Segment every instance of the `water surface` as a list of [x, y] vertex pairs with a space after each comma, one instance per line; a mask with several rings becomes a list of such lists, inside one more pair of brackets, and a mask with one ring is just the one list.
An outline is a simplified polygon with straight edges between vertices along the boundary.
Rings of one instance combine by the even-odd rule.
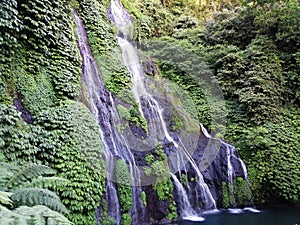
[[176, 224], [181, 225], [296, 225], [294, 224], [300, 225], [300, 207], [276, 206], [270, 206], [266, 207], [257, 207], [261, 212], [252, 212], [248, 210], [220, 210], [219, 212], [215, 212], [211, 214], [206, 214], [200, 215], [206, 219], [200, 222], [184, 221], [177, 222]]

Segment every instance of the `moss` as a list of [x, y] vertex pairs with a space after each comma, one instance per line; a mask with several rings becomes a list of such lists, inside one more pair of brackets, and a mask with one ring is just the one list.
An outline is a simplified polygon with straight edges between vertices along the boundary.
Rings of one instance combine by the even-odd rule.
[[144, 167], [143, 170], [146, 176], [150, 176], [152, 173], [152, 168], [150, 167]]
[[144, 205], [145, 207], [147, 204], [147, 197], [145, 192], [143, 190], [141, 193], [141, 198]]
[[185, 186], [189, 185], [188, 184], [188, 178], [186, 174], [181, 174], [181, 183]]
[[234, 193], [236, 197], [236, 204], [239, 205], [248, 205], [246, 204], [250, 201], [251, 203], [251, 193], [247, 183], [247, 181], [240, 177], [239, 177], [234, 180]]
[[173, 131], [180, 130], [182, 128], [183, 124], [181, 121], [180, 117], [178, 115], [174, 114], [171, 122], [172, 126], [171, 127]]
[[169, 210], [170, 210], [169, 214], [167, 215], [167, 219], [172, 220], [174, 220], [178, 218], [177, 210], [176, 206], [176, 202], [174, 200], [170, 200], [170, 206]]
[[129, 110], [125, 107], [123, 105], [119, 104], [117, 107], [118, 113], [121, 119], [126, 119], [124, 120], [130, 121], [131, 117]]
[[131, 225], [132, 224], [132, 220], [131, 216], [127, 213], [126, 213], [122, 215], [121, 224], [124, 225]]
[[123, 102], [127, 104], [132, 105], [136, 104], [136, 100], [135, 100], [133, 92], [130, 90], [125, 88], [121, 90], [120, 91], [117, 95]]
[[145, 157], [145, 161], [149, 164], [153, 163], [154, 159], [154, 156], [151, 154], [147, 154]]
[[103, 200], [103, 201], [100, 206], [102, 207], [101, 215], [99, 219], [99, 221], [95, 221], [100, 223], [98, 224], [105, 225], [115, 225], [116, 223], [116, 221], [111, 217], [109, 215], [107, 211], [107, 205], [106, 200]]
[[163, 180], [157, 180], [153, 186], [153, 188], [157, 193], [159, 200], [163, 201], [164, 200], [168, 200], [173, 198], [173, 194], [172, 193], [174, 189], [174, 187], [172, 181], [171, 182], [170, 178], [166, 178]]
[[222, 207], [225, 208], [229, 208], [230, 206], [230, 201], [229, 194], [226, 182], [222, 182]]
[[138, 103], [137, 103], [133, 105], [135, 106], [131, 106], [129, 110], [130, 116], [130, 122], [136, 125], [136, 126], [142, 128], [145, 132], [147, 137], [148, 133], [148, 127], [146, 119], [140, 115], [139, 108]]
[[126, 163], [121, 159], [120, 159], [116, 161], [115, 169], [115, 173], [117, 182], [117, 190], [122, 212], [126, 213], [127, 212], [131, 209], [132, 205], [132, 195], [131, 180], [131, 176], [129, 172], [129, 170]]
[[116, 34], [114, 30], [113, 26], [107, 17], [107, 8], [109, 7], [110, 1], [104, 1], [100, 2], [95, 0], [87, 0], [81, 3], [80, 4], [79, 13], [84, 20], [87, 31], [89, 42], [95, 59], [100, 69], [103, 80], [107, 89], [112, 92], [121, 96], [125, 89], [128, 93], [129, 88], [130, 90], [131, 80], [130, 74], [128, 71], [122, 60], [122, 54], [120, 49], [117, 43]]

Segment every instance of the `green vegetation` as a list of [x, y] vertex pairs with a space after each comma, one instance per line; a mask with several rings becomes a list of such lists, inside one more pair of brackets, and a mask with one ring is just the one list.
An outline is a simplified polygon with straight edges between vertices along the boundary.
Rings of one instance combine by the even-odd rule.
[[[57, 171], [56, 176], [70, 181], [64, 185], [59, 185], [48, 178], [45, 188], [55, 191], [69, 211], [68, 218], [76, 224], [94, 224], [95, 210], [99, 203], [104, 189], [105, 169], [101, 154], [100, 136], [97, 125], [86, 107], [73, 100], [79, 97], [80, 63], [80, 57], [75, 36], [75, 27], [72, 12], [73, 5], [68, 1], [60, 0], [55, 2], [41, 1], [4, 1], [0, 8], [1, 15], [0, 19], [1, 33], [0, 43], [1, 51], [1, 67], [0, 94], [1, 98], [0, 113], [1, 128], [0, 135], [0, 144], [1, 152], [5, 155], [4, 160], [8, 163], [19, 161], [23, 164], [29, 162], [37, 162], [49, 166]], [[19, 114], [11, 104], [14, 98], [19, 98], [25, 108], [34, 118], [34, 124], [27, 124], [21, 119]], [[31, 193], [37, 189], [28, 189], [27, 193], [21, 191], [19, 196], [27, 194], [29, 198]], [[43, 191], [49, 196], [49, 192]], [[41, 179], [39, 185], [43, 184]], [[13, 185], [17, 185], [14, 180]]]
[[170, 202], [170, 211], [168, 215], [167, 214], [167, 219], [172, 220], [174, 220], [178, 218], [177, 210], [175, 201], [173, 200], [171, 201]]
[[145, 192], [143, 190], [141, 193], [141, 198], [144, 205], [145, 207], [147, 204], [147, 197]]
[[124, 121], [128, 123], [122, 127], [127, 128], [129, 123], [134, 126], [142, 128], [145, 132], [147, 137], [148, 132], [148, 128], [146, 119], [143, 116], [142, 118], [140, 111], [139, 113], [139, 108], [138, 103], [133, 103], [135, 104], [128, 109], [124, 106], [120, 104], [117, 105], [117, 110], [119, 115], [121, 119], [126, 120]]
[[107, 205], [106, 200], [103, 199], [101, 203], [101, 205], [102, 209], [100, 218], [97, 218], [96, 222], [100, 223], [104, 225], [112, 225], [116, 224], [115, 218], [114, 220], [112, 217], [110, 217], [107, 211]]
[[103, 160], [101, 160], [101, 144], [99, 138], [98, 128], [94, 120], [88, 111], [82, 104], [72, 101], [68, 101], [57, 107], [46, 110], [40, 112], [33, 125], [26, 124], [19, 118], [18, 114], [13, 108], [5, 106], [1, 106], [0, 116], [2, 129], [0, 134], [2, 146], [2, 151], [5, 155], [6, 160], [9, 162], [17, 160], [26, 161], [38, 161], [57, 170], [57, 176], [70, 180], [66, 185], [59, 186], [54, 184], [46, 187], [53, 190], [61, 197], [63, 203], [70, 211], [69, 218], [75, 223], [80, 224], [83, 220], [85, 224], [94, 223], [94, 210], [101, 198], [104, 187], [104, 170]]
[[0, 205], [0, 218], [1, 216], [0, 222], [3, 224], [7, 224], [30, 225], [44, 225], [46, 221], [50, 224], [65, 225], [74, 225], [68, 219], [59, 213], [51, 210], [45, 206], [40, 205], [31, 207], [25, 206], [21, 206], [13, 210], [10, 210]]
[[[300, 83], [298, 78], [295, 79], [295, 75], [300, 73], [296, 57], [299, 53], [299, 44], [295, 43], [300, 39], [298, 24], [300, 9], [295, 0], [281, 3], [262, 4], [240, 9], [231, 15], [225, 11], [219, 14], [207, 26], [209, 46], [234, 46], [226, 55], [222, 55], [211, 65], [227, 99], [228, 115], [228, 122], [226, 138], [229, 142], [234, 143], [249, 166], [249, 174], [252, 186], [255, 202], [266, 202], [270, 199], [295, 203], [299, 202], [299, 179], [295, 178], [299, 175], [299, 128], [299, 100], [298, 95]], [[290, 29], [295, 30], [288, 35]], [[229, 38], [233, 35], [238, 38]], [[212, 51], [209, 56], [213, 55]]]
[[127, 212], [131, 209], [132, 205], [132, 197], [131, 180], [131, 176], [128, 168], [126, 163], [121, 159], [116, 160], [115, 170], [116, 180], [118, 182], [117, 189], [121, 206], [121, 211], [123, 212]]
[[181, 181], [182, 185], [187, 186], [188, 184], [188, 178], [186, 174], [181, 174]]
[[227, 186], [226, 182], [222, 182], [222, 207], [225, 208], [229, 208], [231, 206], [230, 203], [230, 194], [228, 190], [228, 186]]
[[124, 106], [120, 104], [117, 106], [118, 113], [121, 119], [124, 119], [128, 121], [131, 119], [131, 115], [129, 110]]
[[155, 181], [153, 185], [152, 186], [153, 188], [156, 192], [159, 200], [162, 201], [168, 201], [169, 203], [169, 211], [168, 218], [171, 220], [177, 218], [178, 216], [176, 212], [176, 204], [173, 200], [173, 194], [174, 186], [171, 180], [170, 175], [170, 170], [167, 161], [167, 157], [165, 153], [163, 151], [162, 146], [159, 142], [159, 144], [156, 144], [156, 149], [153, 154], [148, 154], [144, 157], [149, 166], [145, 167], [144, 168], [144, 172], [147, 176], [154, 175], [155, 177]]
[[131, 117], [130, 118], [130, 122], [134, 124], [136, 125], [134, 126], [141, 127], [146, 133], [147, 136], [148, 132], [148, 128], [146, 119], [140, 115], [139, 108], [138, 104], [136, 104], [138, 103], [134, 104], [134, 106], [130, 107], [130, 108], [129, 112]]
[[234, 180], [234, 188], [233, 190], [236, 197], [236, 204], [239, 205], [246, 205], [250, 203], [251, 205], [251, 193], [249, 187], [249, 186], [245, 180], [243, 178], [239, 177]]
[[130, 215], [126, 213], [127, 214], [123, 214], [122, 217], [122, 223], [121, 221], [122, 225], [131, 225], [132, 223], [132, 219]]
[[60, 213], [66, 214], [68, 213], [67, 209], [61, 202], [59, 198], [55, 193], [44, 188], [56, 185], [61, 186], [65, 185], [69, 182], [65, 179], [54, 177], [55, 171], [46, 166], [35, 164], [27, 164], [21, 167], [15, 164], [1, 162], [0, 167], [1, 174], [0, 179], [0, 220], [1, 224], [7, 224], [14, 223], [27, 225], [32, 224], [44, 224], [45, 220], [45, 217], [51, 217], [47, 222], [59, 224], [73, 224]]
[[[174, 29], [171, 37], [165, 37], [156, 39], [145, 46], [148, 54], [156, 59], [162, 76], [176, 83], [192, 100], [197, 110], [196, 118], [212, 131], [217, 131], [216, 137], [224, 137], [217, 129], [223, 130], [224, 117], [215, 118], [224, 109], [220, 103], [211, 99], [207, 93], [214, 94], [214, 90], [206, 90], [207, 86], [199, 79], [207, 74], [211, 77], [212, 83], [216, 83], [222, 89], [226, 104], [227, 123], [225, 137], [227, 141], [236, 145], [243, 158], [249, 166], [249, 171], [255, 202], [267, 202], [271, 199], [288, 202], [299, 203], [299, 160], [299, 122], [299, 89], [300, 85], [299, 76], [299, 42], [300, 38], [299, 23], [300, 8], [297, 0], [279, 2], [256, 2], [239, 7], [228, 7], [216, 12], [201, 27], [195, 24], [190, 26], [191, 20], [182, 20], [182, 25], [180, 29]], [[181, 13], [188, 15], [187, 10], [181, 9]], [[216, 102], [215, 106], [212, 102]]]
[[90, 45], [93, 53], [93, 55], [99, 65], [104, 82], [108, 90], [118, 95], [122, 98], [122, 96], [125, 90], [128, 90], [131, 84], [131, 80], [130, 75], [122, 60], [122, 55], [120, 50], [117, 44], [116, 35], [114, 31], [113, 27], [107, 16], [107, 10], [111, 2], [107, 0], [102, 2], [95, 0], [85, 0], [80, 2], [79, 7], [79, 14], [83, 20], [86, 27]]
[[231, 183], [222, 182], [222, 207], [225, 208], [240, 206], [244, 206], [247, 205], [252, 204], [252, 197], [249, 185], [242, 177], [238, 177], [234, 180], [233, 184]]
[[[86, 27], [93, 54], [100, 67], [105, 86], [123, 102], [117, 108], [121, 118], [130, 124], [142, 128], [147, 134], [148, 128], [146, 120], [142, 118], [130, 88], [131, 84], [130, 74], [122, 62], [122, 56], [116, 40], [116, 30], [107, 18], [107, 11], [110, 1], [88, 0], [77, 1], [15, 0], [2, 0], [0, 7], [0, 162], [10, 169], [0, 174], [0, 178], [9, 179], [0, 191], [1, 215], [6, 223], [31, 224], [42, 224], [44, 215], [49, 216], [49, 223], [71, 224], [65, 217], [49, 209], [45, 198], [51, 198], [54, 202], [59, 199], [69, 212], [68, 219], [77, 225], [95, 225], [95, 209], [101, 205], [103, 211], [100, 218], [105, 225], [115, 223], [107, 214], [105, 203], [101, 200], [105, 191], [105, 169], [98, 125], [85, 105], [84, 84], [80, 81], [81, 71], [81, 59], [76, 41], [76, 31], [72, 9], [76, 8]], [[192, 130], [193, 125], [188, 118], [194, 118], [201, 122], [219, 137], [223, 137], [224, 119], [226, 114], [226, 130], [225, 139], [236, 146], [248, 166], [252, 192], [255, 202], [268, 203], [271, 199], [279, 202], [300, 203], [299, 163], [300, 159], [300, 114], [299, 110], [300, 98], [300, 25], [300, 9], [298, 0], [270, 1], [201, 1], [173, 0], [169, 1], [147, 0], [121, 0], [134, 18], [132, 41], [148, 41], [143, 46], [159, 67], [158, 77], [172, 81], [171, 88], [175, 97], [171, 117], [170, 126], [173, 131]], [[169, 201], [168, 219], [175, 219], [177, 215], [172, 193], [174, 188], [169, 176], [169, 169], [162, 148], [158, 145], [155, 152], [146, 156], [145, 174], [157, 177], [153, 187], [160, 201]], [[127, 225], [133, 223], [128, 213], [132, 204], [131, 198], [130, 175], [126, 162], [117, 160], [115, 171], [118, 181], [127, 184], [118, 186], [122, 211], [122, 224]], [[232, 205], [229, 192], [235, 193], [239, 205], [249, 198], [242, 193], [247, 185], [238, 178], [232, 186], [222, 185], [224, 207]], [[14, 105], [15, 99], [19, 101], [32, 119], [32, 123], [26, 123]], [[32, 171], [31, 177], [22, 177], [22, 171], [30, 171], [25, 165], [41, 165], [40, 174]], [[214, 98], [220, 94], [214, 87], [220, 87], [226, 103], [226, 110], [222, 104], [224, 99]], [[181, 118], [181, 107], [192, 116]], [[44, 194], [45, 199], [31, 194], [37, 191]], [[188, 178], [183, 175], [180, 179], [185, 186]], [[47, 206], [29, 206], [39, 201]], [[46, 172], [48, 166], [57, 172], [53, 178], [54, 172]], [[142, 192], [142, 201], [146, 206], [146, 194]], [[7, 177], [18, 175], [18, 180]], [[15, 165], [24, 165], [20, 171]], [[29, 178], [28, 186], [23, 183]]]
[[49, 190], [42, 188], [56, 185], [60, 186], [65, 185], [68, 183], [66, 179], [55, 177], [41, 177], [46, 175], [50, 176], [56, 173], [48, 167], [40, 165], [35, 164], [31, 164], [25, 165], [20, 168], [19, 166], [8, 163], [1, 163], [0, 168], [1, 172], [0, 187], [1, 192], [6, 200], [1, 203], [7, 205], [11, 205], [17, 207], [23, 205], [31, 206], [38, 205], [44, 205], [58, 212], [67, 214], [67, 209], [60, 201], [59, 197], [54, 193]]

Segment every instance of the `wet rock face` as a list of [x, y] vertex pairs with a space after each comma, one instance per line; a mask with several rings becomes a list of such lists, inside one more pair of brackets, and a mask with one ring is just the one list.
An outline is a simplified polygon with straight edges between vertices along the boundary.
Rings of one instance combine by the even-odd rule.
[[[222, 143], [220, 140], [207, 138], [201, 133], [199, 133], [199, 137], [192, 155], [193, 159], [198, 166], [203, 164], [203, 161], [206, 161], [208, 157], [212, 155], [212, 160], [207, 160], [207, 166], [200, 168], [204, 180], [212, 194], [213, 198], [216, 202], [217, 207], [222, 207], [222, 182], [228, 182], [228, 147], [226, 143]], [[146, 199], [147, 203], [144, 212], [138, 212], [140, 209], [133, 213], [144, 216], [137, 219], [139, 225], [160, 224], [166, 224], [169, 211], [170, 203], [168, 200], [164, 201], [160, 201], [156, 192], [148, 182], [147, 186], [143, 186], [142, 189], [146, 194]], [[197, 175], [190, 162], [188, 160], [185, 165], [185, 171], [177, 171], [176, 176], [180, 172], [188, 177], [188, 183], [190, 187], [188, 193], [190, 203], [197, 213], [199, 213], [205, 210], [201, 197], [196, 193], [196, 183], [194, 179]], [[145, 167], [149, 166], [145, 159], [147, 154], [155, 154], [156, 148], [141, 151], [140, 149], [130, 149], [134, 157], [135, 164], [140, 167]], [[234, 148], [231, 153], [230, 161], [234, 171], [233, 178], [244, 176], [244, 172], [241, 166], [237, 152]], [[177, 151], [173, 143], [169, 141], [165, 138], [162, 142], [162, 148], [164, 152], [168, 157], [169, 161], [168, 161], [170, 168], [174, 165], [170, 156]], [[129, 123], [129, 129], [139, 137], [145, 135], [144, 131], [139, 129], [133, 124]], [[111, 117], [103, 114], [99, 120], [100, 124], [103, 123], [102, 126], [108, 126], [112, 121]], [[172, 113], [165, 106], [164, 116], [168, 126], [170, 126], [170, 124]], [[105, 104], [109, 104], [109, 94], [104, 90], [100, 105]], [[173, 195], [177, 205], [177, 209], [179, 209], [178, 194], [174, 187]], [[178, 141], [178, 133], [174, 132], [170, 132], [174, 140]], [[115, 135], [110, 133], [105, 131], [105, 135]], [[107, 143], [109, 146], [114, 144], [108, 141]], [[161, 104], [165, 104], [160, 100]], [[178, 210], [178, 215], [181, 215]]]
[[153, 190], [152, 186], [147, 186], [142, 189], [145, 191], [147, 198], [146, 214], [144, 223], [147, 224], [158, 224], [164, 222], [164, 220], [168, 214], [169, 202], [170, 201], [159, 201], [158, 196], [155, 190]]
[[14, 105], [19, 112], [21, 112], [21, 117], [25, 122], [30, 124], [34, 122], [34, 120], [31, 114], [29, 113], [31, 112], [26, 111], [23, 106], [22, 102], [20, 98], [17, 98], [13, 100]]
[[[185, 204], [179, 200], [180, 192], [173, 191], [173, 198], [163, 201], [159, 200], [159, 196], [153, 186], [157, 173], [154, 177], [154, 182], [143, 183], [142, 180], [147, 178], [147, 174], [143, 177], [137, 167], [145, 167], [150, 165], [146, 161], [145, 156], [150, 153], [154, 155], [156, 150], [155, 146], [159, 143], [167, 157], [171, 173], [174, 185], [179, 190], [185, 190], [179, 179], [179, 173], [186, 175], [185, 185], [187, 190], [185, 196], [196, 213], [214, 208], [214, 200], [216, 200], [217, 206], [221, 206], [222, 198], [222, 181], [228, 181], [228, 167], [232, 168], [231, 178], [242, 176], [243, 172], [236, 151], [217, 139], [207, 138], [199, 131], [192, 134], [183, 131], [180, 126], [176, 132], [172, 129], [174, 114], [171, 108], [175, 108], [167, 98], [165, 91], [157, 87], [155, 83], [150, 83], [141, 72], [140, 65], [135, 65], [139, 60], [133, 46], [127, 41], [129, 31], [127, 27], [133, 20], [118, 1], [112, 1], [112, 7], [108, 12], [109, 19], [118, 26], [119, 30], [118, 40], [124, 45], [119, 45], [126, 56], [132, 54], [132, 57], [124, 57], [124, 61], [128, 67], [129, 72], [135, 72], [132, 81], [140, 80], [144, 83], [136, 82], [140, 87], [135, 89], [135, 96], [140, 96], [138, 101], [148, 125], [148, 133], [132, 121], [128, 121], [127, 139], [123, 137], [123, 133], [118, 130], [117, 124], [121, 120], [116, 109], [114, 96], [105, 89], [103, 82], [100, 78], [101, 74], [92, 55], [87, 39], [85, 30], [82, 22], [78, 21], [79, 33], [79, 46], [83, 61], [83, 79], [86, 83], [90, 103], [95, 110], [93, 114], [98, 123], [101, 130], [101, 138], [104, 144], [107, 165], [112, 165], [110, 158], [122, 159], [131, 169], [131, 181], [138, 185], [131, 187], [132, 195], [132, 206], [129, 211], [126, 207], [125, 213], [129, 213], [133, 220], [132, 224], [137, 225], [160, 224], [166, 223], [170, 208], [170, 201], [175, 200], [177, 207], [177, 212], [181, 217], [179, 209]], [[110, 185], [109, 181], [105, 197], [108, 208], [108, 214], [117, 220], [119, 225], [124, 209], [118, 210], [121, 195], [117, 190], [122, 184]], [[147, 60], [142, 66], [145, 73], [152, 76], [158, 72], [154, 63]], [[179, 153], [188, 157], [177, 163]], [[146, 205], [141, 201], [142, 191], [146, 194]], [[137, 111], [135, 119], [142, 123]], [[156, 165], [159, 172], [166, 167]], [[186, 149], [180, 148], [183, 139]], [[189, 150], [194, 151], [188, 155]], [[170, 194], [170, 189], [165, 192]], [[209, 188], [203, 188], [206, 184]], [[165, 191], [163, 187], [160, 193]], [[228, 157], [230, 153], [233, 157]]]
[[153, 75], [157, 74], [158, 70], [154, 62], [152, 61], [146, 61], [142, 63], [143, 69], [145, 73], [146, 74], [151, 76], [155, 76]]

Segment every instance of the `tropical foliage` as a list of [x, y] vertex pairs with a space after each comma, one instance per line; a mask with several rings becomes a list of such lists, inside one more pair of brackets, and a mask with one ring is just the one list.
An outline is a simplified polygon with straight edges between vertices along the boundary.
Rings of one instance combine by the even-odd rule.
[[61, 202], [58, 196], [44, 187], [55, 186], [53, 185], [62, 186], [69, 182], [65, 179], [54, 177], [55, 171], [52, 169], [46, 166], [35, 164], [27, 164], [21, 167], [11, 163], [6, 163], [2, 162], [0, 166], [1, 175], [0, 180], [0, 220], [1, 224], [8, 224], [12, 223], [23, 224], [44, 224], [46, 220], [50, 224], [73, 224], [60, 213], [67, 214], [68, 212], [65, 206]]
[[[101, 70], [103, 79], [108, 90], [121, 99], [118, 109], [121, 118], [147, 132], [147, 123], [138, 112], [138, 107], [130, 90], [130, 74], [122, 63], [122, 54], [117, 45], [116, 30], [110, 22], [106, 12], [111, 2], [95, 0], [70, 1], [62, 0], [53, 1], [39, 0], [2, 0], [0, 7], [0, 157], [1, 166], [0, 213], [5, 223], [40, 224], [49, 216], [49, 224], [70, 224], [66, 218], [54, 210], [64, 213], [69, 210], [68, 219], [77, 225], [95, 224], [95, 210], [100, 204], [103, 209], [102, 218], [108, 218], [105, 204], [102, 200], [105, 190], [105, 168], [99, 130], [96, 122], [89, 111], [84, 84], [80, 81], [81, 69], [81, 60], [76, 41], [77, 37], [73, 14], [75, 7], [84, 22], [93, 54]], [[132, 41], [137, 41], [147, 55], [147, 60], [154, 60], [159, 68], [155, 74], [176, 83], [172, 86], [181, 90], [178, 94], [183, 108], [212, 131], [225, 130], [224, 122], [226, 113], [226, 133], [224, 138], [236, 146], [248, 165], [255, 202], [269, 202], [271, 198], [281, 202], [300, 203], [299, 165], [300, 157], [299, 135], [300, 73], [300, 9], [298, 0], [270, 1], [241, 1], [225, 0], [221, 1], [153, 0], [121, 0], [136, 22], [132, 29]], [[155, 175], [158, 181], [152, 186], [160, 200], [169, 202], [169, 219], [177, 218], [176, 206], [172, 198], [173, 187], [161, 149], [158, 145], [156, 153], [147, 155], [145, 173]], [[122, 196], [123, 224], [130, 224], [131, 188], [119, 185], [118, 192]], [[118, 179], [129, 182], [128, 166], [122, 161], [117, 161], [115, 172]], [[172, 128], [174, 132], [186, 125], [175, 115], [172, 119]], [[229, 196], [224, 195], [224, 205], [230, 205]], [[146, 206], [148, 196], [144, 191], [143, 201]], [[216, 97], [221, 93], [225, 100]], [[103, 219], [108, 224], [114, 221]], [[41, 204], [49, 206], [35, 206]]]

